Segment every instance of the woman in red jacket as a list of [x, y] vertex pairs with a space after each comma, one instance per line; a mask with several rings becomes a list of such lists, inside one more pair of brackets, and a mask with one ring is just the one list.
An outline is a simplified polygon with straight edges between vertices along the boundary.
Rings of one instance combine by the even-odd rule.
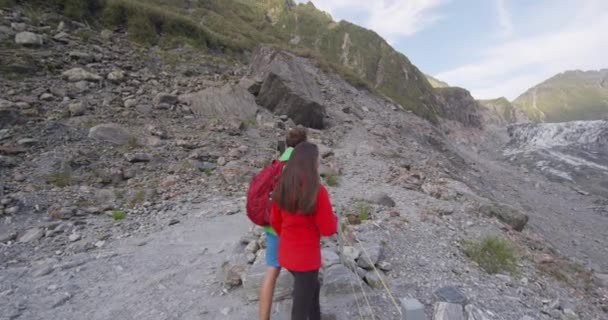
[[333, 212], [327, 190], [321, 185], [318, 172], [319, 160], [319, 152], [316, 145], [306, 142], [302, 142], [295, 148], [289, 162], [281, 176], [277, 189], [273, 192], [273, 201], [271, 213], [271, 224], [279, 237], [278, 256], [279, 264], [291, 272], [295, 278], [293, 297], [292, 320], [320, 320], [321, 316], [319, 298], [320, 285], [318, 278], [318, 273], [321, 266], [320, 236], [332, 236], [337, 230], [337, 219]]

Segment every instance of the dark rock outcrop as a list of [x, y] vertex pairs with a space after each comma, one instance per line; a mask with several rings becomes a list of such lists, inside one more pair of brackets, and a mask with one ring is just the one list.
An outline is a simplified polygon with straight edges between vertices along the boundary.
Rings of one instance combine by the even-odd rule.
[[448, 87], [444, 88], [437, 88], [435, 89], [437, 97], [440, 102], [440, 106], [442, 111], [442, 117], [451, 120], [457, 121], [468, 127], [473, 127], [480, 128], [482, 127], [480, 110], [481, 110], [481, 106], [479, 104], [466, 89], [455, 87]]
[[251, 72], [254, 77], [264, 80], [259, 91], [256, 100], [258, 104], [277, 114], [286, 115], [297, 124], [313, 128], [320, 129], [325, 127], [326, 108], [322, 102], [321, 90], [314, 80], [312, 74], [305, 70], [304, 65], [295, 60], [301, 59], [289, 53], [277, 49], [262, 47], [255, 52], [251, 67]]

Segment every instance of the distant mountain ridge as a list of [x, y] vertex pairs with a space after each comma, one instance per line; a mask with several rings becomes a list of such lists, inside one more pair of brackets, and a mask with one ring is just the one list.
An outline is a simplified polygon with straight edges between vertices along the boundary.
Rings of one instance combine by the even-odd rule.
[[523, 109], [531, 120], [538, 122], [563, 122], [581, 120], [591, 120], [608, 119], [608, 68], [596, 71], [567, 71], [554, 76], [530, 89], [513, 101], [513, 104]]

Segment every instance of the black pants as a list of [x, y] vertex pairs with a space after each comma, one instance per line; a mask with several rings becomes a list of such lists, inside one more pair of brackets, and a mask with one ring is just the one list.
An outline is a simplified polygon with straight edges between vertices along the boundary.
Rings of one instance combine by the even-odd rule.
[[321, 320], [320, 302], [319, 300], [320, 284], [318, 278], [318, 270], [315, 271], [301, 272], [290, 271], [295, 278], [293, 296], [293, 303], [291, 315], [291, 320]]

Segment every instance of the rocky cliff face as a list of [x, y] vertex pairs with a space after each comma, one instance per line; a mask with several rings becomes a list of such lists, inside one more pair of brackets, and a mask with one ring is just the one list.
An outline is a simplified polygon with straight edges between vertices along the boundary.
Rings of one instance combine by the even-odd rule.
[[483, 121], [485, 123], [503, 127], [516, 123], [524, 123], [530, 121], [523, 110], [515, 106], [505, 98], [503, 97], [498, 99], [488, 100], [480, 100], [479, 102], [482, 107]]
[[532, 120], [546, 122], [563, 122], [579, 120], [593, 120], [606, 119], [608, 115], [608, 68], [597, 71], [568, 71], [555, 76], [530, 89], [515, 100], [513, 104], [522, 108]]

